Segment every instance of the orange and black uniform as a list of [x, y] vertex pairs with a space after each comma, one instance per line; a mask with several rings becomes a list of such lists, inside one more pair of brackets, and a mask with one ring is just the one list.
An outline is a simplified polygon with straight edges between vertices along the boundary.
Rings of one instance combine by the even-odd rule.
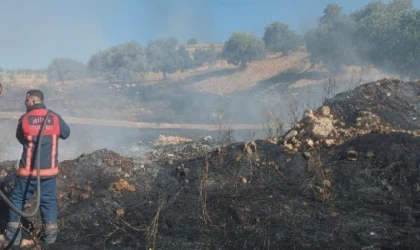
[[[44, 131], [40, 154], [40, 172], [41, 182], [40, 207], [41, 217], [44, 230], [40, 240], [49, 243], [55, 243], [57, 236], [57, 213], [58, 215], [56, 184], [56, 177], [58, 173], [58, 138], [65, 139], [69, 137], [70, 133], [70, 128], [59, 115], [51, 111], [47, 118], [47, 122]], [[23, 150], [16, 179], [14, 188], [11, 194], [10, 199], [15, 206], [21, 210], [24, 209], [26, 201], [30, 200], [37, 188], [37, 171], [35, 162], [38, 148], [38, 141], [42, 124], [48, 111], [43, 104], [35, 104], [27, 109], [27, 113], [20, 118], [17, 128], [16, 137], [23, 146]], [[6, 237], [8, 241], [13, 241], [15, 245], [20, 245], [21, 233], [19, 229], [20, 216], [11, 209], [9, 209], [9, 221], [7, 225], [7, 230]]]
[[[39, 133], [47, 112], [47, 110], [43, 104], [36, 104], [28, 108], [26, 115], [25, 114], [20, 118], [16, 133], [16, 137], [23, 146], [23, 150], [21, 159], [19, 163], [19, 168], [18, 175], [24, 177], [37, 178], [37, 171], [35, 165], [37, 150], [37, 144]], [[40, 172], [41, 178], [56, 176], [58, 173], [58, 138], [65, 139], [70, 135], [70, 128], [60, 116], [54, 112], [50, 112], [44, 132], [41, 148], [40, 163]]]

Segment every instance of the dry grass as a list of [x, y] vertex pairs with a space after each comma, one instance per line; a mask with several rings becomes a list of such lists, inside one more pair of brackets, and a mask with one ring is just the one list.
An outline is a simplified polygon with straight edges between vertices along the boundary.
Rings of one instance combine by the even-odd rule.
[[[359, 79], [364, 78], [363, 82], [374, 81], [386, 75], [385, 73], [373, 67], [349, 66], [343, 67], [343, 73], [335, 77], [336, 82], [344, 82], [350, 85], [354, 84], [354, 80], [360, 82]], [[325, 83], [330, 78], [329, 73], [322, 69], [318, 67], [315, 68], [306, 72], [318, 72], [322, 74], [321, 78], [316, 80], [304, 78], [300, 79], [289, 86], [289, 88], [300, 88], [311, 85], [321, 85]]]
[[284, 130], [284, 124], [279, 114], [277, 114], [279, 113], [267, 108], [263, 108], [261, 112], [263, 130], [265, 134], [266, 139], [273, 139], [277, 138], [283, 134]]
[[287, 111], [289, 119], [289, 123], [290, 127], [294, 127], [293, 126], [299, 119], [299, 102], [296, 96], [292, 93], [287, 98]]
[[237, 71], [232, 74], [209, 78], [205, 80], [196, 83], [194, 87], [201, 91], [204, 91], [221, 95], [228, 94], [236, 91], [243, 90], [256, 86], [258, 82], [265, 80], [295, 68], [304, 69], [310, 64], [307, 62], [308, 54], [302, 52], [298, 52], [288, 56], [280, 57], [278, 55], [274, 55], [266, 60], [254, 62], [250, 63], [246, 69]]
[[329, 176], [331, 172], [329, 169], [325, 168], [324, 164], [322, 160], [320, 152], [317, 150], [311, 151], [311, 156], [308, 163], [309, 170], [313, 172], [314, 176], [309, 182], [316, 188], [315, 194], [315, 198], [320, 201], [325, 202], [334, 198], [332, 192], [331, 188], [332, 186], [332, 182]]
[[218, 52], [222, 52], [224, 44], [222, 43], [219, 43], [215, 44], [201, 44], [189, 45], [185, 46], [187, 51], [189, 52], [190, 56], [192, 56], [195, 50], [199, 49], [204, 50], [214, 49]]
[[210, 217], [207, 210], [207, 187], [208, 181], [209, 167], [209, 163], [208, 158], [206, 153], [205, 157], [205, 161], [204, 170], [203, 176], [200, 179], [199, 193], [201, 194], [199, 196], [201, 208], [201, 218], [205, 226], [212, 222], [211, 221]]
[[212, 71], [231, 69], [235, 69], [236, 67], [232, 65], [227, 64], [227, 62], [219, 60], [215, 64], [210, 67], [208, 66], [204, 66], [192, 69], [185, 70], [181, 72], [182, 71], [177, 71], [173, 73], [167, 75], [167, 80], [162, 79], [164, 74], [160, 73], [149, 72], [142, 75], [137, 75], [137, 81], [139, 81], [139, 84], [146, 86], [150, 85], [154, 85], [162, 83], [172, 83], [192, 76]]
[[19, 88], [29, 88], [27, 87], [33, 88], [42, 86], [48, 83], [47, 77], [46, 74], [40, 72], [28, 73], [13, 72], [9, 72], [2, 74], [2, 82], [4, 83], [5, 89], [7, 86], [11, 86]]
[[158, 232], [159, 224], [160, 213], [164, 203], [163, 201], [160, 201], [160, 203], [155, 216], [151, 223], [147, 229], [146, 238], [149, 242], [149, 249], [155, 249], [156, 245], [156, 237]]

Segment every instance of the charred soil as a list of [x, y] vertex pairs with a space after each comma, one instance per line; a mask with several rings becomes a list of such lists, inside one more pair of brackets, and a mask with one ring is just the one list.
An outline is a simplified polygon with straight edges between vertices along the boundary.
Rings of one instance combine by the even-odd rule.
[[[418, 88], [418, 84], [390, 81], [386, 84], [370, 83], [333, 99], [328, 102], [334, 122], [335, 130], [346, 129], [363, 130], [363, 133], [326, 133], [324, 138], [315, 137], [305, 127], [308, 121], [301, 121], [296, 132], [287, 138], [283, 137], [277, 143], [261, 140], [218, 146], [206, 141], [192, 142], [158, 147], [152, 152], [131, 158], [123, 157], [107, 149], [102, 149], [62, 163], [59, 178], [60, 229], [58, 242], [50, 249], [142, 249], [146, 248], [167, 249], [397, 249], [408, 249], [420, 244], [420, 157], [418, 153], [420, 138], [410, 130], [418, 128], [416, 108], [419, 102], [414, 97]], [[3, 183], [2, 189], [9, 193], [13, 184], [14, 162], [1, 163]], [[25, 224], [28, 239], [37, 239], [36, 234], [40, 227], [38, 218], [34, 218]], [[358, 119], [362, 110], [387, 122], [369, 126], [369, 120]], [[341, 142], [333, 144], [315, 143], [330, 138]], [[2, 222], [6, 220], [7, 210], [2, 202]], [[374, 99], [360, 99], [367, 90]], [[313, 147], [306, 146], [304, 140], [314, 140]], [[292, 145], [292, 141], [302, 141], [298, 146]], [[414, 104], [412, 111], [406, 111]], [[291, 148], [283, 146], [290, 143]]]

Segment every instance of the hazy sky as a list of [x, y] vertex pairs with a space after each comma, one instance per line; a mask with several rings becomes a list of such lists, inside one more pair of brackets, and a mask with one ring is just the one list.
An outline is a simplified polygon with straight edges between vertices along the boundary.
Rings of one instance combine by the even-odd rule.
[[[267, 24], [276, 21], [281, 21], [289, 24], [291, 28], [301, 33], [315, 26], [317, 18], [321, 16], [323, 10], [327, 4], [332, 2], [342, 5], [346, 14], [362, 7], [371, 0], [338, 0], [334, 1], [320, 0], [118, 0], [74, 0], [70, 1], [52, 0], [0, 0], [0, 67], [11, 69], [18, 68], [46, 68], [53, 57], [69, 57], [86, 62], [92, 53], [112, 45], [131, 40], [138, 40], [144, 47], [150, 39], [173, 36], [178, 38], [181, 43], [185, 43], [190, 37], [195, 37], [202, 42], [225, 42], [233, 31], [247, 31], [261, 37]], [[413, 0], [415, 7], [419, 8], [420, 0]]]

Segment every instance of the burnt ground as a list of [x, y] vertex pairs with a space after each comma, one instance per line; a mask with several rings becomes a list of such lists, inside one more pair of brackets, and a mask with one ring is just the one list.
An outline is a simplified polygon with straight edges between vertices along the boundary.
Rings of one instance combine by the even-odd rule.
[[394, 128], [415, 130], [420, 128], [420, 82], [401, 82], [397, 80], [387, 79], [373, 83], [358, 86], [354, 91], [341, 93], [325, 103], [331, 107], [332, 112], [338, 115], [340, 119], [346, 123], [353, 124], [360, 111], [371, 111], [380, 116], [382, 120]]
[[[50, 249], [143, 249], [147, 247], [159, 249], [415, 249], [420, 243], [420, 158], [420, 138], [405, 132], [372, 132], [349, 139], [342, 144], [328, 148], [321, 147], [311, 150], [309, 155], [302, 152], [290, 153], [273, 143], [263, 140], [255, 141], [256, 151], [245, 150], [244, 143], [234, 143], [219, 147], [204, 141], [175, 146], [157, 147], [154, 151], [135, 157], [123, 157], [105, 148], [61, 163], [59, 182], [60, 232], [58, 242]], [[408, 119], [419, 112], [404, 110], [412, 104], [418, 105], [417, 99], [413, 99], [418, 89], [418, 83], [385, 82], [387, 84], [369, 83], [350, 92], [329, 101], [329, 105], [335, 117], [341, 117], [348, 124], [354, 123], [359, 111], [370, 110], [396, 128], [417, 128], [418, 120]], [[11, 190], [13, 162], [0, 163], [3, 189]], [[29, 224], [34, 232], [39, 228], [39, 218], [33, 218]], [[369, 102], [355, 97], [362, 97], [368, 92], [370, 97]], [[3, 227], [6, 219], [3, 203], [2, 216]], [[356, 157], [348, 158], [348, 152], [356, 152]], [[373, 108], [381, 105], [386, 107], [377, 110]], [[35, 238], [27, 233], [26, 238]]]

